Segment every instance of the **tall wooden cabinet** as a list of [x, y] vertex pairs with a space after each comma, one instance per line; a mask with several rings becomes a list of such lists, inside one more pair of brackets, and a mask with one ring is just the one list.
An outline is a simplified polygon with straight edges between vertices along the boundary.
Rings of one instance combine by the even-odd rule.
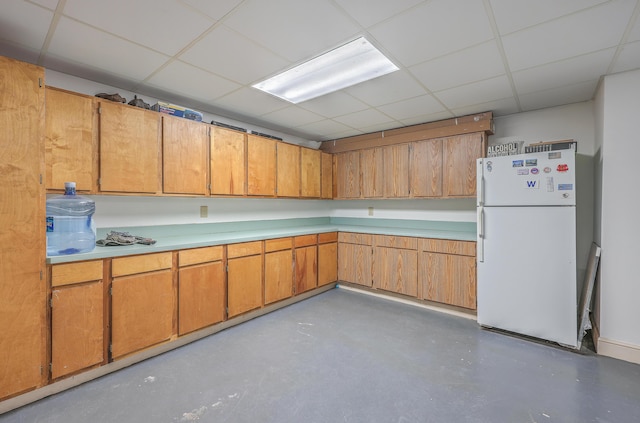
[[336, 180], [337, 198], [349, 199], [350, 198], [360, 198], [361, 194], [360, 176], [360, 151], [348, 151], [350, 152], [340, 153], [335, 155], [336, 165]]
[[210, 157], [211, 180], [210, 182], [212, 195], [227, 195], [238, 196], [245, 195], [247, 191], [246, 181], [247, 177], [246, 161], [247, 139], [246, 133], [240, 132], [218, 127], [211, 127], [211, 134]]
[[251, 196], [275, 196], [276, 192], [276, 170], [277, 166], [276, 159], [276, 141], [271, 139], [254, 135], [247, 135], [247, 194]]
[[46, 374], [44, 370], [46, 353], [45, 319], [46, 305], [45, 257], [44, 122], [45, 89], [43, 68], [0, 56], [0, 226], [0, 346], [0, 399], [33, 389], [43, 384]]
[[300, 153], [301, 182], [300, 183], [300, 196], [304, 198], [320, 198], [322, 181], [321, 175], [322, 169], [322, 154], [319, 150], [315, 150], [308, 148], [301, 148]]
[[98, 126], [96, 109], [97, 103], [96, 98], [51, 87], [46, 87], [45, 140], [46, 190], [64, 190], [64, 183], [70, 181], [76, 182], [76, 191], [92, 193], [97, 191], [98, 142], [97, 131]]
[[155, 194], [160, 192], [161, 181], [160, 134], [161, 114], [156, 112], [122, 104], [105, 101], [100, 101], [99, 105], [100, 119], [100, 191], [107, 192], [113, 192], [147, 194]]
[[360, 163], [359, 167], [362, 175], [361, 181], [362, 179], [361, 192], [363, 197], [368, 198], [381, 198], [384, 194], [384, 186], [385, 182], [384, 177], [384, 150], [381, 148], [373, 148], [360, 151]]
[[301, 176], [300, 155], [301, 146], [281, 142], [276, 143], [277, 157], [277, 168], [276, 173], [277, 185], [277, 195], [280, 197], [300, 197]]
[[484, 156], [486, 149], [485, 137], [483, 133], [468, 134], [449, 137], [444, 140], [443, 153], [443, 195], [447, 197], [467, 197], [476, 195], [476, 159]]
[[430, 139], [411, 143], [410, 148], [409, 173], [409, 182], [411, 194], [414, 198], [427, 197], [443, 197], [442, 153], [443, 139]]
[[409, 144], [401, 144], [397, 145], [384, 146], [384, 196], [387, 198], [404, 198], [409, 197], [410, 192], [409, 181]]

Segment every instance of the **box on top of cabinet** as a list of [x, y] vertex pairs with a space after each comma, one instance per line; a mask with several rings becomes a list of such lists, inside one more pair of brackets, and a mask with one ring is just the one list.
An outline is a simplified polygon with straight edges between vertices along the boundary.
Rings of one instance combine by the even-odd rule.
[[202, 113], [180, 106], [175, 105], [170, 103], [162, 102], [158, 102], [150, 108], [151, 110], [175, 116], [197, 121], [202, 121], [203, 117]]

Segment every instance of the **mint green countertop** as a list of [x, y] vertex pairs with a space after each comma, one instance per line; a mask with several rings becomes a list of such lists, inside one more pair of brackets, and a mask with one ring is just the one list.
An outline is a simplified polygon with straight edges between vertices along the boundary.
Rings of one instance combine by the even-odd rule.
[[130, 234], [155, 239], [156, 243], [152, 245], [144, 245], [97, 247], [89, 253], [47, 257], [47, 263], [52, 264], [168, 251], [276, 238], [338, 231], [374, 234], [476, 241], [476, 225], [472, 222], [450, 222], [362, 218], [323, 218], [309, 218], [257, 221], [229, 222], [217, 223], [111, 228], [99, 228], [97, 232], [98, 239], [104, 239], [107, 233], [112, 230], [129, 232]]

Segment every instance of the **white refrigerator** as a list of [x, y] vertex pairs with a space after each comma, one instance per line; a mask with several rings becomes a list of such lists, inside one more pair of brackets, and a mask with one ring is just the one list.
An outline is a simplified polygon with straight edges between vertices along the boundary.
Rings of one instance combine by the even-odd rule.
[[477, 159], [477, 321], [481, 325], [554, 342], [569, 347], [576, 348], [578, 331], [577, 322], [576, 214], [575, 183], [575, 152], [573, 149]]

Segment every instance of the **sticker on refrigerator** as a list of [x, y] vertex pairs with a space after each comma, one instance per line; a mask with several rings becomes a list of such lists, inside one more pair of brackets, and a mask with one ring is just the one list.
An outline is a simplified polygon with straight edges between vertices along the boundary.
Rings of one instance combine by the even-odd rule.
[[573, 184], [568, 184], [569, 183], [565, 184], [558, 184], [558, 190], [561, 191], [568, 191], [573, 190]]
[[520, 175], [528, 175], [529, 173], [529, 169], [525, 168], [521, 168], [523, 169], [517, 169], [517, 174]]
[[559, 164], [556, 169], [559, 172], [567, 172], [569, 169], [568, 165], [566, 164]]
[[527, 167], [536, 166], [537, 166], [537, 159], [526, 159], [525, 164]]
[[487, 161], [487, 171], [490, 172], [492, 171], [492, 161]]
[[535, 167], [530, 170], [531, 174], [537, 175], [539, 173], [539, 169], [536, 167]]
[[547, 188], [547, 192], [554, 192], [554, 179], [552, 176], [548, 176], [547, 178], [546, 176]]
[[549, 173], [553, 170], [549, 167], [545, 167], [543, 171], [545, 172], [543, 173]]
[[549, 152], [548, 154], [548, 158], [551, 159], [560, 159], [562, 156], [561, 152], [557, 151], [553, 152]]
[[526, 189], [539, 189], [540, 187], [539, 181], [537, 180], [526, 180], [524, 185]]
[[513, 160], [512, 163], [512, 167], [523, 167], [524, 165], [524, 160]]

